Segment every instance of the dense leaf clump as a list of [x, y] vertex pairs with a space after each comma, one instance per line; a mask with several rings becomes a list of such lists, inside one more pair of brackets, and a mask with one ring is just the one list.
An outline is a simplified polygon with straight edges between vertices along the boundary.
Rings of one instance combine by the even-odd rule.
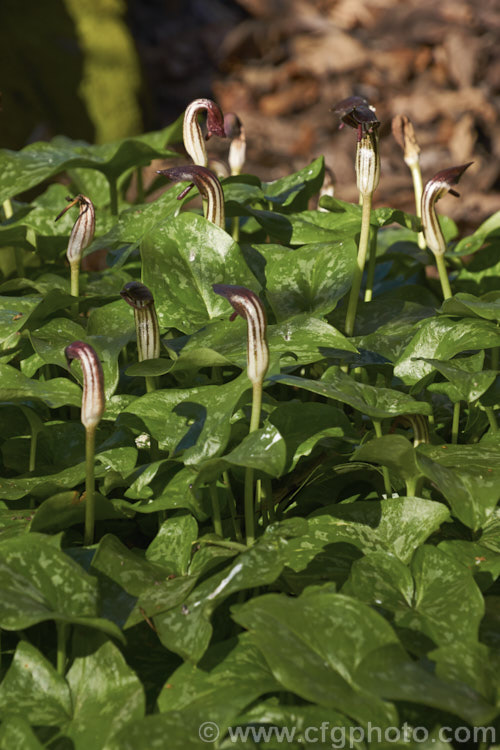
[[[500, 327], [500, 215], [491, 216], [473, 235], [459, 240], [452, 220], [442, 219], [452, 296], [443, 300], [431, 255], [422, 247], [418, 217], [384, 207], [370, 212], [369, 243], [376, 256], [371, 301], [358, 301], [353, 336], [345, 335], [346, 306], [356, 269], [362, 208], [327, 195], [316, 205], [325, 172], [321, 157], [297, 173], [267, 184], [245, 173], [223, 179], [226, 227], [207, 222], [195, 193], [175, 185], [153, 199], [164, 177], [143, 186], [140, 168], [154, 159], [166, 159], [181, 129], [179, 122], [164, 131], [100, 147], [60, 138], [0, 155], [1, 243], [0, 322], [0, 513], [1, 747], [120, 750], [159, 747], [226, 747], [283, 746], [283, 727], [290, 731], [286, 746], [326, 748], [343, 735], [346, 747], [445, 747], [445, 739], [493, 746], [499, 729], [500, 653], [500, 433], [498, 429]], [[95, 432], [95, 544], [84, 544], [84, 518], [90, 490], [86, 435], [80, 412], [84, 371], [77, 360], [69, 367], [64, 351], [76, 341], [93, 348], [103, 367], [105, 410]], [[219, 289], [246, 287], [263, 302], [261, 327], [270, 356], [259, 411], [247, 372], [247, 338], [253, 318], [237, 317]], [[96, 208], [95, 237], [83, 256], [106, 250], [100, 270], [80, 270], [79, 287], [71, 286], [65, 254], [77, 208], [70, 209], [55, 223], [68, 194], [89, 196]], [[147, 285], [144, 325], [160, 336], [160, 357], [137, 357], [140, 318], [123, 289], [141, 289]], [[50, 181], [62, 173], [66, 184]]]

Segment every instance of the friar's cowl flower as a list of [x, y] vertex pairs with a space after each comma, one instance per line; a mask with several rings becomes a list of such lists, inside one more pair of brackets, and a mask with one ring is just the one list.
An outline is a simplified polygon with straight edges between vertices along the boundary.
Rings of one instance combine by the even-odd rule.
[[189, 181], [192, 183], [178, 195], [178, 200], [182, 199], [195, 184], [201, 195], [206, 201], [206, 219], [211, 222], [224, 229], [225, 225], [224, 197], [222, 187], [217, 177], [208, 169], [204, 167], [196, 165], [187, 165], [157, 171], [157, 173], [162, 175], [174, 182], [185, 181]]
[[254, 385], [261, 385], [269, 365], [269, 352], [266, 337], [267, 324], [265, 311], [262, 301], [254, 292], [244, 287], [235, 285], [213, 284], [214, 292], [227, 299], [234, 309], [230, 319], [233, 320], [238, 315], [245, 319], [248, 327], [247, 350], [247, 373], [250, 380]]
[[373, 130], [363, 134], [357, 145], [355, 166], [356, 170], [357, 186], [360, 193], [364, 195], [373, 193], [379, 184], [380, 176], [380, 161], [378, 135], [377, 131]]
[[419, 161], [420, 148], [417, 141], [413, 125], [410, 119], [405, 115], [396, 115], [393, 119], [391, 124], [393, 136], [402, 149], [404, 156], [404, 161], [410, 168]]
[[225, 138], [224, 123], [222, 112], [216, 103], [209, 99], [201, 98], [190, 103], [185, 111], [183, 125], [183, 139], [185, 148], [187, 152], [193, 160], [195, 164], [205, 167], [209, 164], [205, 145], [201, 129], [198, 120], [198, 114], [205, 110], [207, 114], [207, 133], [205, 139], [207, 140], [213, 135]]
[[229, 166], [232, 175], [237, 175], [241, 173], [245, 162], [246, 154], [246, 138], [244, 126], [239, 118], [236, 114], [231, 112], [224, 115], [224, 128], [226, 134], [231, 140], [228, 157]]
[[160, 355], [160, 339], [158, 321], [154, 303], [153, 295], [147, 286], [138, 281], [131, 281], [125, 285], [120, 294], [125, 301], [133, 308], [135, 321], [139, 361], [158, 358]]
[[69, 203], [59, 214], [54, 221], [58, 221], [72, 206], [79, 205], [79, 215], [73, 227], [68, 244], [67, 253], [67, 257], [70, 264], [79, 263], [83, 252], [91, 243], [93, 239], [95, 230], [95, 210], [92, 201], [84, 195], [80, 194], [73, 199], [68, 198]]
[[380, 123], [375, 113], [375, 109], [369, 104], [367, 100], [359, 96], [352, 96], [343, 100], [336, 105], [333, 110], [341, 120], [341, 128], [347, 125], [357, 130], [358, 138], [359, 142], [363, 135], [378, 129]]
[[378, 130], [380, 123], [373, 108], [364, 97], [352, 96], [338, 103], [332, 110], [341, 118], [341, 127], [347, 125], [357, 130], [356, 171], [358, 191], [363, 195], [372, 194], [378, 185], [380, 177], [380, 160], [378, 142]]
[[83, 376], [83, 390], [81, 410], [81, 422], [87, 428], [95, 428], [101, 419], [105, 407], [104, 384], [104, 377], [101, 363], [93, 347], [82, 341], [75, 341], [64, 349], [68, 367], [74, 359], [80, 360]]
[[453, 188], [459, 181], [466, 169], [474, 162], [470, 162], [466, 164], [449, 168], [436, 173], [432, 179], [428, 181], [423, 191], [421, 207], [421, 215], [426, 243], [430, 250], [437, 256], [441, 256], [445, 254], [446, 248], [446, 243], [436, 214], [435, 205], [438, 200], [448, 193], [457, 197], [460, 195]]

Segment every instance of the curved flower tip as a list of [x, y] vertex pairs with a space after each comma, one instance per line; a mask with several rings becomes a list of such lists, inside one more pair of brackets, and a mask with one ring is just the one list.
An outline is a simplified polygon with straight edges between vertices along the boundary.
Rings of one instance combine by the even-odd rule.
[[445, 254], [446, 248], [446, 243], [436, 214], [435, 205], [439, 199], [449, 192], [458, 198], [459, 193], [452, 188], [458, 183], [465, 170], [474, 162], [470, 162], [463, 165], [457, 166], [442, 170], [435, 174], [433, 178], [427, 182], [422, 195], [421, 208], [422, 223], [426, 242], [428, 247], [436, 256]]
[[266, 339], [267, 321], [264, 306], [261, 300], [254, 292], [244, 287], [235, 285], [215, 284], [211, 286], [215, 293], [227, 299], [234, 309], [231, 319], [232, 321], [238, 314], [246, 320], [248, 328], [247, 353], [247, 374], [252, 383], [259, 384], [263, 381], [269, 365], [269, 352]]
[[153, 294], [147, 286], [138, 281], [131, 281], [126, 284], [120, 292], [120, 296], [131, 306], [135, 309], [142, 309], [154, 303]]
[[79, 261], [82, 253], [91, 243], [93, 239], [95, 230], [95, 210], [92, 201], [84, 195], [80, 194], [73, 199], [67, 197], [69, 203], [58, 215], [54, 221], [58, 221], [72, 206], [79, 205], [79, 215], [73, 227], [68, 244], [67, 253], [67, 258], [70, 263]]
[[458, 183], [464, 173], [473, 163], [472, 161], [463, 165], [452, 167], [442, 170], [435, 174], [433, 178], [427, 183], [426, 190], [428, 186], [432, 186], [432, 191], [439, 191], [439, 195], [433, 200], [435, 202], [449, 192], [456, 197], [459, 197], [459, 193], [451, 188]]
[[147, 286], [137, 281], [131, 281], [125, 285], [120, 294], [125, 301], [133, 308], [134, 312], [139, 362], [160, 357], [160, 338], [158, 320], [154, 303], [153, 295]]
[[358, 138], [359, 142], [365, 133], [371, 133], [379, 127], [380, 123], [376, 116], [374, 107], [371, 106], [365, 98], [358, 96], [352, 96], [343, 100], [332, 108], [342, 121], [340, 127], [347, 125], [357, 130]]
[[217, 104], [209, 99], [202, 98], [193, 101], [187, 107], [185, 111], [183, 126], [183, 139], [186, 150], [196, 164], [206, 167], [208, 162], [206, 150], [200, 127], [198, 123], [198, 113], [204, 109], [207, 113], [207, 132], [205, 138], [206, 141], [213, 135], [220, 137], [225, 137], [224, 124], [224, 119], [221, 111]]
[[96, 427], [102, 416], [105, 407], [104, 384], [104, 377], [101, 363], [93, 347], [82, 341], [76, 341], [65, 348], [65, 355], [69, 367], [72, 361], [76, 359], [80, 360], [83, 376], [83, 390], [81, 412], [81, 422], [87, 428]]
[[225, 222], [224, 201], [224, 197], [222, 187], [219, 180], [208, 168], [196, 164], [177, 167], [161, 170], [157, 170], [157, 173], [162, 175], [174, 182], [190, 180], [191, 184], [178, 195], [178, 200], [182, 199], [191, 189], [195, 185], [201, 195], [207, 202], [206, 219], [224, 229]]

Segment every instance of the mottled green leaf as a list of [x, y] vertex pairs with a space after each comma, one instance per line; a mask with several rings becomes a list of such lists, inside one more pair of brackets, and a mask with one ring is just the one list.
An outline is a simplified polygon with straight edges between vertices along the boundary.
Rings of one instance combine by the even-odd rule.
[[198, 665], [186, 662], [169, 677], [167, 685], [161, 692], [158, 702], [160, 711], [165, 712], [186, 709], [197, 711], [204, 710], [211, 721], [216, 721], [223, 736], [228, 725], [235, 723], [239, 712], [263, 694], [279, 690], [280, 686], [271, 673], [259, 650], [250, 641], [246, 634], [242, 634], [237, 639], [212, 646]]
[[5, 401], [24, 401], [33, 399], [44, 403], [51, 408], [57, 408], [64, 405], [81, 406], [81, 389], [76, 384], [65, 378], [54, 378], [49, 381], [36, 380], [28, 377], [10, 365], [0, 363], [0, 400]]
[[350, 213], [338, 214], [326, 213], [310, 210], [305, 210], [299, 213], [290, 213], [286, 214], [252, 208], [246, 208], [246, 213], [254, 217], [268, 234], [280, 242], [290, 245], [302, 245], [312, 243], [329, 243], [343, 241], [349, 241], [360, 232], [360, 217]]
[[498, 662], [494, 653], [483, 644], [479, 643], [463, 643], [457, 640], [454, 644], [446, 645], [429, 653], [429, 658], [436, 663], [436, 673], [438, 677], [449, 683], [464, 683], [482, 695], [485, 699], [494, 705], [496, 697], [496, 691]]
[[408, 384], [413, 384], [432, 371], [432, 365], [426, 362], [424, 358], [447, 360], [464, 351], [495, 347], [500, 345], [500, 331], [489, 321], [478, 319], [471, 319], [455, 320], [445, 317], [431, 319], [422, 323], [397, 362], [394, 371], [395, 375]]
[[438, 679], [423, 666], [410, 659], [400, 646], [392, 644], [372, 651], [362, 662], [355, 676], [377, 695], [388, 700], [402, 700], [440, 709], [453, 714], [472, 724], [485, 724], [491, 721], [497, 713], [495, 707], [488, 703], [474, 690], [459, 682], [448, 683]]
[[479, 297], [472, 294], [464, 293], [458, 293], [452, 297], [444, 301], [440, 311], [446, 315], [456, 315], [462, 317], [476, 317], [491, 320], [500, 321], [500, 293], [493, 291]]
[[184, 659], [196, 662], [202, 657], [208, 646], [212, 633], [211, 616], [216, 606], [232, 594], [239, 591], [271, 583], [277, 579], [283, 569], [289, 538], [305, 533], [306, 523], [303, 519], [294, 519], [270, 526], [254, 545], [242, 553], [226, 568], [205, 580], [186, 598], [182, 606], [178, 606], [154, 617], [154, 622], [162, 643], [169, 649], [181, 655]]
[[370, 605], [376, 605], [394, 612], [406, 612], [412, 608], [414, 593], [414, 582], [409, 568], [393, 555], [384, 551], [374, 551], [353, 562], [349, 578], [341, 592], [350, 595]]
[[460, 519], [465, 525], [474, 530], [481, 528], [492, 515], [500, 496], [500, 489], [498, 464], [500, 455], [500, 448], [475, 445], [443, 446], [431, 446], [421, 445], [416, 452], [417, 464], [421, 472], [437, 486], [450, 505], [453, 515]]
[[184, 213], [157, 227], [146, 235], [141, 246], [143, 265], [143, 281], [152, 290], [161, 326], [175, 327], [184, 332], [193, 332], [211, 319], [227, 312], [227, 302], [213, 292], [212, 285], [216, 283], [236, 284], [248, 287], [255, 287], [255, 281], [244, 261], [239, 247], [225, 231], [201, 217], [191, 213]]
[[353, 453], [351, 460], [375, 462], [387, 467], [398, 476], [405, 481], [415, 480], [422, 474], [416, 464], [415, 450], [409, 440], [401, 435], [384, 435], [383, 437], [372, 439], [365, 443]]
[[237, 447], [223, 457], [224, 461], [231, 465], [249, 467], [266, 473], [274, 477], [280, 476], [284, 471], [286, 459], [286, 443], [278, 430], [272, 424], [257, 430], [245, 437]]
[[171, 189], [158, 196], [153, 203], [135, 205], [122, 211], [117, 221], [104, 233], [99, 233], [84, 253], [85, 256], [101, 249], [127, 244], [137, 247], [147, 233], [153, 230], [155, 226], [177, 214], [182, 207], [184, 201], [177, 201], [178, 190]]
[[[279, 354], [282, 366], [305, 364], [321, 360], [332, 350], [342, 350], [348, 352], [356, 352], [355, 347], [345, 336], [323, 319], [304, 314], [300, 314], [278, 324], [267, 326], [267, 341], [272, 354]], [[233, 321], [225, 320], [212, 323], [205, 328], [189, 337], [164, 342], [178, 358], [173, 370], [194, 367], [216, 366], [231, 363], [246, 369], [247, 361], [247, 324], [243, 319], [238, 318]]]
[[0, 544], [0, 626], [7, 630], [17, 630], [47, 620], [87, 625], [122, 639], [120, 630], [110, 621], [99, 617], [99, 598], [96, 579], [88, 574], [66, 554], [58, 549], [45, 535], [33, 533], [6, 540]]
[[445, 645], [458, 641], [464, 642], [477, 640], [480, 621], [484, 613], [484, 604], [482, 595], [470, 571], [455, 559], [436, 547], [425, 545], [416, 550], [411, 562], [411, 568], [415, 583], [415, 591], [412, 610], [398, 618], [399, 624], [408, 628], [422, 631], [438, 645]]
[[363, 687], [354, 677], [357, 666], [370, 652], [386, 644], [397, 643], [397, 639], [389, 624], [377, 613], [362, 603], [346, 596], [318, 591], [306, 593], [294, 599], [276, 593], [255, 598], [234, 610], [233, 618], [251, 632], [253, 641], [262, 652], [273, 674], [286, 690], [290, 690], [305, 699], [329, 709], [336, 709], [355, 719], [364, 727], [370, 721], [382, 727], [395, 722], [396, 714], [393, 705], [382, 701]]
[[[103, 366], [105, 393], [107, 398], [111, 397], [116, 389], [119, 375], [118, 357], [123, 347], [135, 334], [134, 322], [124, 304], [120, 301], [94, 309], [90, 316], [87, 330], [65, 318], [57, 318], [31, 333], [31, 341], [36, 352], [47, 364], [56, 364], [63, 368], [68, 369], [64, 352], [66, 346], [76, 340], [83, 340], [95, 349]], [[82, 382], [81, 370], [77, 362], [71, 366], [71, 374]]]
[[500, 210], [490, 216], [484, 221], [480, 225], [473, 234], [463, 238], [458, 242], [453, 251], [453, 254], [460, 256], [472, 254], [482, 247], [486, 240], [490, 242], [497, 240], [500, 232]]
[[157, 534], [146, 550], [146, 560], [172, 570], [177, 575], [186, 575], [193, 552], [193, 545], [198, 535], [198, 525], [193, 517], [189, 514], [173, 516], [163, 522]]
[[28, 723], [20, 716], [15, 715], [13, 716], [7, 716], [3, 718], [0, 728], [0, 746], [1, 750], [11, 750], [11, 748], [23, 748], [23, 750], [43, 750], [44, 746], [39, 742], [35, 734]]
[[255, 249], [264, 257], [266, 264], [266, 295], [278, 320], [285, 320], [297, 314], [307, 312], [319, 315], [331, 312], [339, 300], [349, 291], [356, 263], [357, 247], [353, 239], [343, 241], [311, 244], [292, 250], [280, 246], [256, 245]]
[[7, 346], [12, 346], [14, 342], [10, 339], [24, 326], [32, 312], [36, 309], [43, 298], [39, 295], [28, 295], [21, 297], [5, 296], [0, 298], [0, 343], [7, 342]]
[[272, 381], [307, 390], [332, 399], [345, 403], [377, 420], [392, 416], [409, 413], [418, 414], [431, 414], [431, 407], [427, 402], [417, 401], [410, 396], [395, 390], [381, 387], [376, 387], [355, 381], [353, 378], [343, 373], [336, 372], [329, 370], [321, 381], [317, 381], [290, 375], [282, 375], [272, 376]]
[[165, 158], [171, 155], [164, 147], [174, 126], [168, 126], [165, 130], [124, 139], [118, 142], [92, 146], [82, 141], [73, 141], [60, 135], [49, 142], [39, 142], [31, 144], [17, 152], [4, 149], [0, 151], [0, 202], [26, 191], [49, 177], [71, 168], [80, 167], [97, 169], [110, 178], [115, 179], [124, 171], [130, 167], [149, 164], [154, 158]]
[[358, 348], [375, 352], [384, 357], [391, 362], [395, 362], [414, 335], [415, 325], [421, 321], [434, 315], [434, 308], [429, 306], [428, 300], [423, 299], [424, 304], [405, 299], [377, 298], [368, 303], [359, 302], [355, 325], [355, 343]]
[[154, 359], [146, 360], [132, 364], [126, 370], [126, 374], [129, 376], [140, 376], [144, 377], [149, 376], [156, 377], [165, 374], [171, 370], [174, 363], [174, 361], [163, 358]]
[[157, 582], [163, 581], [171, 572], [170, 568], [149, 561], [142, 555], [128, 548], [115, 536], [107, 533], [100, 541], [92, 561], [92, 568], [101, 572], [116, 582], [126, 591], [133, 596], [138, 597], [147, 588]]
[[297, 172], [291, 174], [273, 181], [262, 183], [262, 190], [267, 200], [273, 204], [278, 205], [281, 209], [294, 210], [307, 209], [308, 200], [318, 192], [323, 182], [324, 174], [324, 157], [319, 157]]
[[446, 394], [454, 402], [465, 401], [469, 403], [478, 399], [490, 387], [497, 377], [496, 371], [490, 370], [482, 370], [484, 359], [484, 350], [472, 356], [455, 359], [448, 362], [437, 359], [427, 358], [423, 360], [431, 365], [447, 379], [448, 383], [433, 383], [429, 385], [429, 391]]
[[495, 581], [500, 575], [500, 554], [477, 542], [454, 539], [441, 541], [437, 547], [463, 564], [467, 569], [471, 571], [477, 584], [482, 591], [487, 590]]
[[[87, 653], [75, 658], [67, 674], [66, 679], [71, 691], [71, 699], [73, 708], [71, 721], [63, 727], [64, 733], [74, 741], [76, 750], [83, 750], [92, 746], [104, 747], [108, 739], [129, 722], [143, 717], [145, 710], [144, 688], [134, 671], [129, 667], [120, 651], [111, 641], [86, 637], [85, 642]], [[89, 645], [93, 647], [90, 652]]]
[[28, 531], [31, 521], [34, 515], [34, 509], [20, 509], [12, 510], [0, 508], [0, 542], [12, 536], [17, 536], [18, 534], [22, 534]]
[[42, 726], [58, 726], [68, 720], [72, 713], [72, 706], [70, 692], [67, 684], [63, 677], [59, 675], [54, 667], [33, 645], [26, 641], [21, 641], [16, 649], [13, 660], [0, 686], [0, 713], [3, 717], [8, 714], [21, 716], [25, 718], [32, 724]]
[[310, 561], [328, 545], [339, 543], [348, 543], [362, 550], [365, 554], [382, 550], [392, 553], [403, 562], [409, 562], [414, 551], [445, 521], [449, 519], [449, 512], [444, 504], [420, 498], [392, 498], [380, 501], [358, 501], [354, 503], [330, 506], [325, 510], [308, 518], [308, 533], [298, 540], [290, 540], [288, 547], [288, 564], [294, 571], [304, 569]]
[[125, 410], [126, 414], [135, 415], [141, 419], [148, 431], [160, 444], [163, 449], [174, 455], [183, 454], [184, 464], [194, 464], [223, 452], [230, 433], [230, 418], [239, 398], [251, 386], [245, 374], [232, 382], [217, 386], [204, 386], [195, 388], [162, 390], [147, 394], [136, 400]]
[[[36, 510], [31, 511], [32, 519], [30, 526], [30, 531], [44, 533], [55, 533], [80, 523], [83, 527], [85, 516], [85, 503], [80, 501], [74, 492], [63, 492], [44, 500]], [[107, 519], [125, 519], [125, 514], [114, 506], [110, 500], [96, 493], [95, 498], [95, 517], [96, 521]]]
[[339, 409], [329, 405], [312, 402], [306, 403], [295, 401], [280, 403], [269, 417], [269, 421], [276, 427], [283, 436], [286, 442], [287, 460], [287, 470], [291, 471], [295, 466], [302, 456], [308, 456], [319, 442], [330, 443], [332, 439], [340, 440], [345, 437], [349, 438], [354, 437], [355, 433], [346, 415]]
[[[177, 711], [147, 716], [140, 720], [136, 720], [127, 725], [106, 743], [102, 750], [156, 750], [164, 747], [167, 737], [169, 750], [186, 750], [189, 746], [189, 750], [202, 750], [207, 748], [207, 739], [200, 739], [200, 726], [207, 720], [204, 710], [197, 712], [187, 709], [183, 711]], [[211, 727], [208, 727], [206, 737], [210, 737], [209, 742], [213, 742], [217, 734], [210, 734]]]

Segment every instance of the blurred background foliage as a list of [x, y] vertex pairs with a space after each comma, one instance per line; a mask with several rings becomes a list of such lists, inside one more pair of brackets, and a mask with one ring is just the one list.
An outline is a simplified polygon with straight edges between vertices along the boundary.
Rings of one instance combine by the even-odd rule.
[[[413, 211], [413, 192], [409, 172], [391, 132], [391, 119], [403, 113], [412, 119], [421, 149], [421, 163], [425, 181], [441, 169], [471, 161], [460, 202], [447, 195], [439, 207], [463, 228], [474, 227], [500, 208], [500, 0], [345, 0], [1, 0], [0, 31], [0, 146], [14, 149], [61, 134], [98, 143], [160, 129], [176, 120], [190, 101], [201, 96], [216, 99], [224, 112], [236, 112], [245, 125], [247, 140], [247, 171], [269, 181], [299, 170], [321, 154], [333, 175], [337, 198], [357, 201], [354, 167], [354, 145], [330, 109], [337, 102], [350, 95], [365, 96], [375, 108], [380, 122], [382, 177], [374, 203]], [[222, 160], [227, 159], [227, 141], [210, 139], [210, 156]]]
[[127, 3], [123, 0], [27, 0], [3, 0], [0, 30], [0, 88], [2, 95], [2, 112], [0, 116], [0, 143], [2, 147], [19, 148], [35, 140], [48, 139], [59, 133], [92, 142], [101, 143], [140, 133], [143, 127], [141, 109], [141, 70], [134, 43], [126, 21]]

